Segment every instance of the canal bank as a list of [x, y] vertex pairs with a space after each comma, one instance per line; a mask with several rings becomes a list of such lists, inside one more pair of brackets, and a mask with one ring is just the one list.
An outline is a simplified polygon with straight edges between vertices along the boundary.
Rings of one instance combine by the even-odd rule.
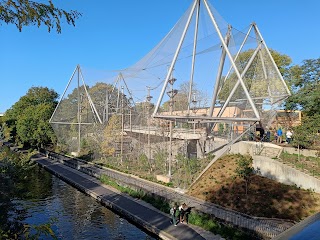
[[132, 240], [155, 240], [159, 239], [158, 237], [133, 223], [101, 204], [93, 198], [77, 189], [38, 165], [28, 161], [24, 156], [10, 152], [0, 148], [1, 157], [0, 158], [0, 198], [0, 239], [48, 239], [70, 240], [75, 239], [79, 240], [100, 239], [117, 240], [121, 239]]
[[[56, 161], [71, 168], [84, 173], [98, 179], [105, 177], [112, 179], [119, 185], [123, 187], [127, 187], [136, 191], [142, 191], [158, 198], [162, 198], [171, 203], [181, 203], [185, 202], [188, 206], [191, 206], [195, 212], [206, 215], [218, 220], [223, 225], [227, 224], [239, 229], [243, 229], [245, 234], [249, 234], [250, 237], [243, 239], [248, 239], [254, 236], [257, 236], [263, 239], [267, 239], [275, 237], [295, 224], [291, 221], [285, 220], [251, 216], [225, 208], [215, 204], [185, 194], [177, 189], [170, 188], [161, 184], [145, 180], [134, 175], [121, 172], [82, 160], [57, 153], [44, 150], [42, 152], [51, 159]], [[225, 230], [229, 233], [229, 229]], [[234, 234], [239, 235], [234, 232], [231, 236]]]
[[211, 233], [194, 226], [183, 224], [179, 224], [176, 227], [170, 224], [170, 216], [163, 213], [143, 201], [137, 200], [110, 187], [102, 184], [99, 180], [88, 175], [68, 167], [59, 162], [47, 158], [40, 154], [33, 156], [33, 160], [46, 169], [77, 188], [98, 200], [99, 202], [123, 216], [127, 219], [142, 227], [148, 231], [158, 236], [162, 239], [222, 239], [222, 238]]

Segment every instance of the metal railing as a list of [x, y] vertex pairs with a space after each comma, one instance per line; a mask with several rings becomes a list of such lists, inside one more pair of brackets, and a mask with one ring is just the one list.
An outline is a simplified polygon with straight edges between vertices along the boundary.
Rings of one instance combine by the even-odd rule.
[[79, 159], [73, 158], [50, 151], [42, 150], [41, 152], [49, 158], [57, 161], [65, 165], [78, 170], [91, 176], [98, 178], [102, 175], [105, 175], [119, 182], [119, 184], [126, 185], [134, 189], [143, 191], [166, 199], [171, 202], [184, 202], [197, 211], [210, 215], [215, 218], [238, 227], [252, 231], [264, 238], [272, 238], [294, 225], [295, 224], [291, 221], [280, 219], [274, 219], [257, 217], [253, 217], [233, 210], [227, 209], [223, 207], [179, 192], [174, 189], [152, 182], [140, 178], [135, 176], [104, 167]]

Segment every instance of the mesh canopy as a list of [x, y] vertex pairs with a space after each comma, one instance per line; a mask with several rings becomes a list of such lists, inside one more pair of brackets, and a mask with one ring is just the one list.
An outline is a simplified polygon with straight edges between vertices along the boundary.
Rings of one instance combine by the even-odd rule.
[[[223, 141], [230, 142], [243, 134], [258, 120], [263, 127], [270, 125], [283, 101], [290, 93], [256, 25], [253, 24], [241, 31], [234, 28], [224, 20], [207, 0], [195, 0], [167, 35], [144, 57], [133, 65], [121, 70], [109, 71], [100, 71], [77, 67], [72, 76], [50, 121], [57, 136], [59, 144], [67, 151], [81, 151], [85, 154], [94, 153], [99, 163], [154, 177], [158, 175], [169, 175], [176, 186], [187, 187], [211, 160], [204, 157], [220, 145], [211, 139], [212, 135], [219, 136]], [[193, 160], [198, 158], [205, 159], [201, 161]]]

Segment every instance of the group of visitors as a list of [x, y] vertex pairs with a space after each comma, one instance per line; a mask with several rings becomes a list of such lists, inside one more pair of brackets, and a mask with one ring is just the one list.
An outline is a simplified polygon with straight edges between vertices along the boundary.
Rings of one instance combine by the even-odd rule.
[[[275, 131], [274, 136], [277, 144], [278, 143], [280, 144], [283, 143], [284, 132], [282, 128], [280, 127]], [[293, 138], [293, 131], [292, 133], [291, 129], [288, 129], [285, 134], [285, 139], [288, 144], [290, 144]]]
[[175, 225], [176, 227], [178, 222], [182, 223], [184, 222], [188, 224], [188, 215], [189, 215], [191, 211], [191, 207], [188, 207], [186, 203], [182, 203], [178, 208], [178, 210], [176, 205], [172, 206], [170, 210], [171, 220], [170, 222]]
[[252, 132], [249, 133], [249, 140], [252, 141], [270, 142], [272, 141], [271, 136], [272, 131], [273, 133], [274, 141], [279, 144], [283, 143], [285, 136], [285, 142], [289, 144], [292, 142], [293, 138], [293, 133], [291, 129], [289, 127], [286, 131], [281, 127], [275, 128], [274, 130], [271, 128], [265, 128], [267, 129], [265, 133], [265, 131], [261, 124], [258, 124], [256, 128], [257, 133], [256, 135]]

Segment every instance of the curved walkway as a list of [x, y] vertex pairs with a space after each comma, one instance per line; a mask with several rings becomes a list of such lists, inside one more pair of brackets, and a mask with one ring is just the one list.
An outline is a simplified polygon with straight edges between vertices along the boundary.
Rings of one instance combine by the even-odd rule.
[[92, 176], [98, 178], [102, 175], [105, 175], [120, 182], [129, 186], [134, 189], [148, 192], [167, 199], [173, 202], [185, 202], [188, 206], [192, 206], [196, 210], [208, 214], [240, 228], [246, 229], [254, 232], [263, 238], [272, 238], [294, 225], [295, 224], [291, 221], [280, 219], [274, 219], [258, 217], [254, 217], [228, 209], [224, 208], [220, 206], [182, 193], [174, 189], [149, 181], [140, 178], [136, 176], [120, 172], [78, 159], [69, 157], [53, 152], [46, 151], [50, 159], [56, 160], [60, 163]]
[[35, 161], [46, 169], [77, 188], [93, 197], [109, 208], [124, 216], [128, 219], [148, 230], [148, 231], [157, 235], [162, 239], [185, 239], [202, 240], [207, 239], [218, 240], [223, 239], [219, 235], [215, 235], [195, 226], [183, 224], [179, 224], [176, 227], [170, 224], [170, 216], [161, 212], [152, 206], [140, 200], [137, 200], [110, 187], [103, 184], [95, 178], [66, 166], [59, 162], [45, 157], [40, 154], [38, 154], [33, 157], [34, 162]]

